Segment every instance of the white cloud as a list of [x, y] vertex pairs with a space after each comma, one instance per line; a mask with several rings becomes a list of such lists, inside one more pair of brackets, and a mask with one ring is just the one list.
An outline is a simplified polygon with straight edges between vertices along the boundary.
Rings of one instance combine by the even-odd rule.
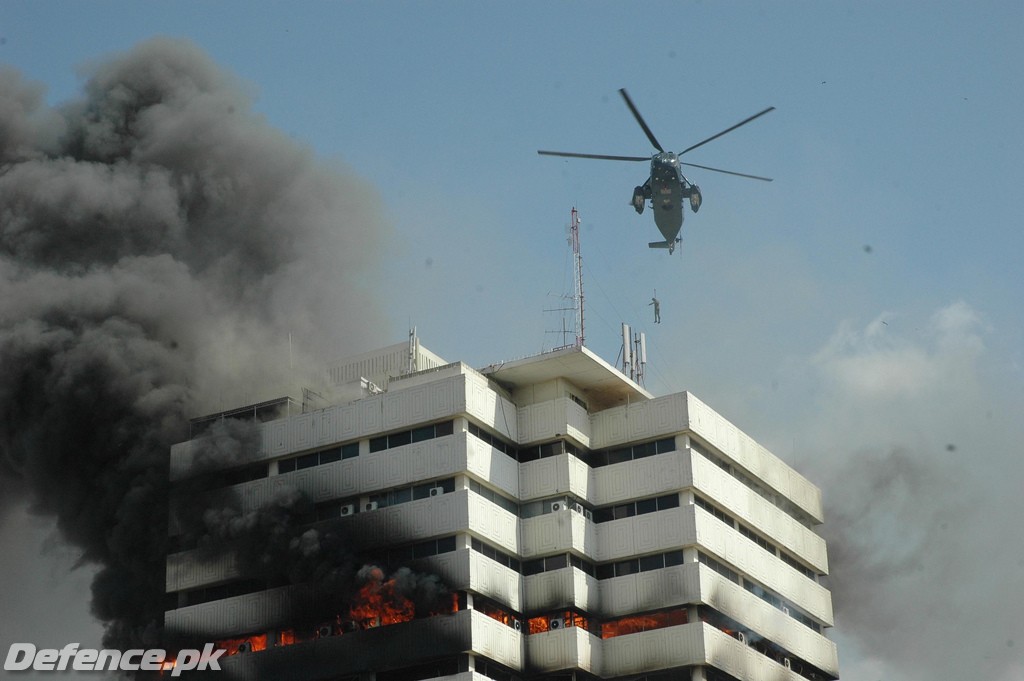
[[927, 391], [947, 387], [958, 381], [971, 383], [974, 373], [974, 363], [985, 349], [979, 333], [981, 324], [978, 314], [966, 303], [956, 302], [936, 312], [922, 329], [910, 334], [900, 331], [905, 320], [888, 313], [882, 314], [861, 330], [854, 329], [850, 323], [844, 323], [814, 359], [814, 364], [838, 394], [851, 399], [880, 399], [921, 398]]
[[1024, 479], [1024, 461], [1017, 453], [1023, 440], [1020, 396], [998, 368], [1009, 364], [989, 348], [985, 340], [998, 334], [971, 305], [954, 301], [915, 324], [910, 314], [883, 313], [861, 328], [846, 321], [806, 363], [807, 419], [796, 427], [804, 460], [795, 464], [822, 486], [826, 511], [825, 533], [829, 546], [837, 624], [836, 639], [868, 657], [857, 656], [853, 675], [899, 681], [965, 677], [1009, 679], [1019, 670], [1018, 646], [1024, 645], [1024, 625], [1018, 615], [1017, 595], [1024, 592], [1024, 547], [1018, 527], [1024, 508], [1019, 482]]

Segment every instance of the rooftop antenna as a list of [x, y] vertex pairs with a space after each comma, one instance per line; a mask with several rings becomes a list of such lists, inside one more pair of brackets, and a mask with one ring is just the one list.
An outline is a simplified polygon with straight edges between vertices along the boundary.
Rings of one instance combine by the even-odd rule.
[[632, 348], [630, 326], [625, 323], [621, 323], [622, 339], [622, 373], [632, 378], [633, 372], [633, 365]]
[[417, 369], [418, 345], [417, 328], [413, 326], [411, 326], [409, 334], [408, 359], [406, 373], [414, 373]]
[[570, 235], [573, 253], [574, 265], [574, 276], [575, 292], [574, 299], [576, 311], [576, 333], [575, 346], [579, 348], [583, 347], [585, 342], [584, 329], [584, 299], [579, 227], [581, 222], [577, 210], [574, 206], [571, 211]]
[[642, 331], [634, 335], [633, 339], [634, 345], [634, 351], [633, 355], [634, 359], [633, 372], [630, 377], [639, 385], [643, 386], [644, 382], [644, 374], [647, 361], [646, 336]]
[[[563, 337], [563, 345], [557, 349], [570, 348], [568, 347], [580, 348], [584, 346], [585, 339], [584, 332], [584, 301], [579, 229], [580, 221], [577, 210], [574, 206], [571, 211], [570, 235], [569, 240], [572, 249], [573, 259], [573, 266], [574, 292], [571, 297], [573, 302], [572, 307], [563, 307], [547, 309], [544, 311], [549, 312], [561, 311], [565, 312], [572, 310], [574, 314], [573, 334], [575, 338], [571, 344], [566, 342], [570, 332], [566, 325], [564, 315], [561, 330], [548, 333], [561, 333]], [[563, 298], [570, 298], [566, 294]]]
[[622, 363], [621, 372], [639, 385], [643, 385], [644, 372], [647, 361], [646, 336], [644, 332], [633, 333], [627, 323], [621, 323], [622, 341]]

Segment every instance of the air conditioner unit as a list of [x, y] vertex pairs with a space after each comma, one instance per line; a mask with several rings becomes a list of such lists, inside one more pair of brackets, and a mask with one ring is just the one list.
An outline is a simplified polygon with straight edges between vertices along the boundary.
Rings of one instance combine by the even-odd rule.
[[551, 512], [559, 512], [567, 508], [566, 503], [561, 501], [551, 502]]
[[736, 632], [736, 637], [738, 641], [746, 645], [747, 641], [745, 634], [742, 632]]
[[584, 509], [582, 505], [578, 503], [574, 503], [572, 506], [572, 510], [580, 514], [584, 514]]
[[377, 510], [378, 506], [378, 502], [374, 501], [372, 501], [365, 504], [364, 510], [366, 511], [370, 511]]
[[559, 630], [565, 628], [565, 622], [564, 618], [560, 617], [554, 617], [549, 619], [549, 629], [553, 631], [554, 630]]
[[328, 623], [324, 623], [319, 626], [317, 630], [317, 634], [318, 638], [324, 638], [329, 637], [334, 635], [334, 628], [332, 624]]
[[354, 632], [358, 630], [358, 624], [353, 620], [346, 620], [341, 623], [340, 628], [341, 633], [350, 633]]
[[593, 513], [591, 510], [584, 508], [583, 513], [585, 519], [593, 521]]
[[519, 631], [523, 630], [522, 629], [522, 623], [519, 619], [514, 619], [512, 625], [514, 630]]
[[792, 664], [790, 658], [786, 657], [784, 658], [783, 659], [783, 663], [784, 667], [788, 669], [792, 669]]
[[340, 511], [340, 517], [347, 517], [355, 514], [356, 508], [354, 504], [349, 504], [341, 506]]
[[242, 642], [237, 646], [237, 653], [247, 653], [252, 651], [252, 642], [246, 640]]
[[788, 607], [784, 606], [781, 607], [782, 611], [786, 616], [790, 615], [790, 611]]
[[443, 495], [445, 491], [443, 487], [433, 487], [429, 489], [429, 496], [432, 497]]

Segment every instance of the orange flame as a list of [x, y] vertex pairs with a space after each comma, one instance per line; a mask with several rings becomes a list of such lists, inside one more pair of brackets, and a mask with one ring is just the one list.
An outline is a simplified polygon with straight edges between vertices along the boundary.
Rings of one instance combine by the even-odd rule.
[[589, 625], [585, 617], [578, 613], [571, 611], [563, 611], [554, 614], [531, 618], [527, 621], [527, 629], [529, 634], [543, 633], [551, 630], [551, 625], [550, 623], [552, 618], [560, 618], [563, 622], [563, 627], [579, 627], [585, 630], [589, 630]]
[[530, 635], [546, 632], [550, 630], [548, 617], [537, 617], [528, 619], [528, 631]]
[[601, 629], [601, 637], [604, 639], [666, 627], [679, 625], [687, 623], [687, 612], [684, 608], [670, 611], [625, 617], [603, 623]]
[[243, 652], [261, 651], [267, 649], [267, 635], [263, 634], [231, 639], [221, 640], [215, 642], [215, 648], [227, 650], [225, 656], [231, 656]]
[[394, 579], [384, 580], [383, 572], [375, 566], [370, 573], [370, 578], [360, 589], [350, 609], [350, 616], [364, 629], [410, 621], [415, 615], [414, 603], [396, 592]]

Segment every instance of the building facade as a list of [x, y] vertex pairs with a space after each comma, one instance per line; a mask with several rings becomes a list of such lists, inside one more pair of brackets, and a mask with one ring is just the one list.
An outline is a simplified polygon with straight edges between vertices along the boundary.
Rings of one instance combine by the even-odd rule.
[[[830, 593], [818, 580], [828, 569], [825, 542], [813, 529], [823, 521], [820, 490], [687, 391], [656, 398], [584, 347], [572, 347], [476, 370], [460, 362], [447, 363], [412, 341], [335, 364], [330, 375], [350, 388], [343, 402], [309, 408], [255, 426], [259, 443], [243, 462], [214, 471], [244, 513], [255, 513], [282, 493], [299, 493], [311, 504], [291, 548], [332, 528], [351, 541], [359, 568], [343, 607], [330, 602], [323, 586], [253, 578], [236, 550], [177, 542], [167, 561], [167, 629], [182, 636], [215, 641], [230, 651], [221, 664], [229, 678], [376, 681], [495, 681], [563, 679], [636, 679], [694, 681], [838, 679], [837, 650], [824, 631], [834, 623]], [[192, 474], [205, 434], [171, 450], [171, 477], [180, 498]], [[418, 607], [417, 587], [401, 592], [411, 574], [448, 589], [433, 605]], [[185, 531], [171, 522], [172, 541]]]

